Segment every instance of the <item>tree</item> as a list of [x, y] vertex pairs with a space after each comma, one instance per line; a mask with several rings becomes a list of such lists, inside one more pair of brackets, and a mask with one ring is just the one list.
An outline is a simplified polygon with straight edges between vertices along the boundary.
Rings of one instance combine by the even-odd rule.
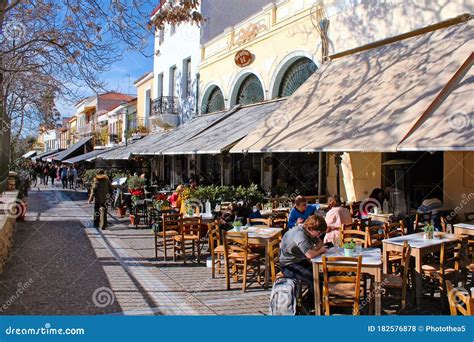
[[183, 0], [173, 4], [166, 4], [162, 0], [155, 14], [155, 20], [150, 24], [151, 10], [156, 1], [144, 0], [0, 0], [0, 26], [1, 30], [0, 69], [0, 131], [2, 135], [0, 141], [0, 191], [8, 173], [10, 137], [11, 131], [21, 132], [27, 121], [47, 122], [55, 119], [58, 114], [54, 107], [54, 103], [59, 97], [73, 102], [84, 96], [86, 90], [91, 90], [96, 93], [106, 91], [106, 86], [100, 79], [101, 73], [108, 70], [111, 65], [122, 57], [124, 49], [133, 49], [143, 52], [147, 44], [147, 39], [153, 36], [153, 25], [160, 29], [166, 23], [194, 22], [199, 21], [198, 0]]

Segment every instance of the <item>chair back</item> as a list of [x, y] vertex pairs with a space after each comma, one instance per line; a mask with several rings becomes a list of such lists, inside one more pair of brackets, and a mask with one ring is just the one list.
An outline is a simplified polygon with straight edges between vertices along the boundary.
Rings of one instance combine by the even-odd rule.
[[368, 218], [363, 218], [359, 219], [360, 229], [361, 230], [365, 230], [365, 228], [371, 226], [371, 222], [372, 218], [370, 217], [366, 217]]
[[209, 243], [209, 247], [211, 255], [214, 255], [214, 249], [219, 246], [221, 245], [221, 241], [219, 227], [217, 220], [216, 222], [208, 223], [208, 229], [209, 235], [208, 233]]
[[400, 265], [401, 270], [400, 271], [402, 279], [402, 309], [405, 307], [406, 303], [407, 292], [408, 282], [408, 275], [410, 267], [411, 251], [411, 247], [408, 243], [407, 241], [404, 241], [402, 252], [402, 259]]
[[474, 315], [474, 299], [467, 292], [461, 291], [457, 288], [454, 287], [450, 280], [446, 280], [446, 289], [450, 308], [450, 312], [452, 316], [457, 316], [459, 313], [466, 316], [470, 316]]
[[392, 223], [386, 223], [384, 226], [384, 230], [385, 238], [390, 238], [397, 237], [405, 235], [404, 230], [404, 224], [402, 220], [401, 221]]
[[200, 233], [202, 220], [201, 217], [182, 217], [180, 230], [183, 236], [184, 235], [197, 235]]
[[416, 213], [414, 226], [415, 232], [417, 231], [424, 226], [428, 224], [431, 224], [432, 216], [432, 212], [430, 211], [426, 212], [424, 212], [422, 213], [418, 212]]
[[360, 221], [356, 219], [352, 223], [346, 224], [342, 224], [342, 230], [356, 230], [360, 231], [362, 230], [361, 228]]
[[268, 227], [272, 226], [270, 224], [271, 219], [259, 218], [249, 218], [248, 217], [247, 222], [250, 226], [255, 225], [264, 225]]
[[285, 217], [273, 217], [271, 220], [270, 226], [273, 227], [282, 228], [284, 233], [287, 229], [288, 219]]
[[162, 217], [162, 222], [163, 232], [170, 231], [170, 230], [174, 231], [179, 232], [181, 225], [182, 214], [173, 213], [171, 214], [163, 214]]
[[234, 252], [239, 253], [243, 253], [244, 260], [246, 259], [249, 251], [248, 238], [248, 234], [245, 232], [234, 232], [230, 231], [225, 233], [224, 238], [224, 249], [226, 258], [230, 253]]
[[368, 248], [373, 247], [378, 247], [382, 246], [382, 241], [385, 237], [385, 233], [384, 226], [371, 226], [366, 228], [366, 245]]
[[[362, 256], [358, 256], [357, 258], [347, 257], [328, 257], [324, 255], [322, 257], [322, 265], [324, 278], [323, 289], [323, 293], [326, 315], [330, 315], [330, 306], [344, 305], [345, 306], [352, 304], [353, 308], [353, 315], [359, 315], [359, 307], [361, 276]], [[337, 291], [338, 287], [344, 292], [343, 296]], [[350, 292], [351, 288], [354, 292]]]
[[467, 222], [474, 222], [474, 212], [466, 212], [465, 214], [465, 218]]
[[356, 230], [342, 230], [342, 243], [353, 241], [356, 243], [361, 243], [365, 247], [367, 247], [366, 237], [366, 233], [362, 231]]
[[280, 242], [281, 244], [281, 234], [278, 234], [269, 240], [268, 243], [267, 249], [268, 249], [269, 260], [271, 275], [272, 283], [274, 283], [276, 279], [277, 269], [278, 268], [280, 267], [279, 264]]

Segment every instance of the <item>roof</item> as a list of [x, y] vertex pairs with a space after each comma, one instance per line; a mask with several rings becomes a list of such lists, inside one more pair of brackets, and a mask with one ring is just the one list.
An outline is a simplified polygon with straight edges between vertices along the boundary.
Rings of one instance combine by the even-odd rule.
[[79, 151], [80, 148], [82, 147], [92, 139], [92, 137], [84, 137], [82, 138], [81, 138], [74, 144], [67, 149], [61, 152], [57, 155], [52, 158], [53, 160], [58, 161], [62, 161], [69, 158], [72, 155]]
[[398, 150], [409, 151], [416, 151], [420, 150], [427, 151], [474, 150], [474, 111], [471, 100], [467, 100], [474, 94], [474, 84], [473, 53], [446, 88], [445, 93], [440, 96], [439, 100], [434, 102], [433, 105], [419, 121], [405, 140], [399, 145]]
[[52, 150], [46, 151], [40, 154], [33, 158], [36, 160], [39, 159], [39, 160], [43, 160], [42, 159], [52, 155], [58, 153], [63, 150], [59, 149], [55, 149], [57, 150]]
[[473, 33], [472, 20], [421, 34], [405, 39], [331, 60], [315, 73], [274, 113], [230, 151], [235, 153], [255, 152], [367, 151], [388, 152], [397, 150], [397, 146], [411, 129], [471, 53]]
[[243, 138], [256, 127], [260, 125], [261, 121], [281, 106], [285, 99], [278, 100], [259, 103], [237, 108], [236, 110], [229, 112], [229, 115], [210, 127], [204, 130], [193, 138], [179, 143], [162, 153], [164, 154], [217, 154], [230, 149], [230, 147]]
[[36, 155], [37, 153], [37, 151], [36, 150], [32, 150], [22, 155], [22, 158], [24, 158], [28, 159]]
[[153, 72], [148, 72], [142, 75], [136, 80], [135, 80], [133, 84], [136, 86], [138, 86], [138, 84], [144, 81], [146, 81], [153, 78], [154, 74]]
[[116, 149], [116, 147], [112, 147], [110, 148], [100, 149], [96, 149], [90, 152], [71, 158], [63, 161], [63, 163], [69, 164], [73, 164], [85, 161], [89, 161], [94, 160], [100, 155], [104, 153], [109, 152], [115, 149]]

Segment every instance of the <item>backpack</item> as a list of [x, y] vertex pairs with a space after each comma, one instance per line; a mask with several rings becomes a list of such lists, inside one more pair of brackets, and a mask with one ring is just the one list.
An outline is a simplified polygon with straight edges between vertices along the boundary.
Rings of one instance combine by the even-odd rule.
[[284, 277], [276, 279], [272, 289], [269, 307], [269, 315], [296, 315], [297, 313], [298, 299], [301, 294], [301, 288], [300, 283], [296, 280], [292, 278]]

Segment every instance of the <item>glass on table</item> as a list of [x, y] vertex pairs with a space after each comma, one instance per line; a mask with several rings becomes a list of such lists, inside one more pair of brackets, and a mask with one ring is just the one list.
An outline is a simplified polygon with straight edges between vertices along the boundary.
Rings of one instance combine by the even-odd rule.
[[361, 242], [357, 242], [355, 246], [355, 252], [356, 254], [360, 254], [362, 251], [362, 244]]
[[340, 240], [339, 236], [337, 236], [333, 238], [333, 243], [335, 250], [335, 254], [337, 255], [339, 254], [339, 250], [341, 242], [341, 238]]

